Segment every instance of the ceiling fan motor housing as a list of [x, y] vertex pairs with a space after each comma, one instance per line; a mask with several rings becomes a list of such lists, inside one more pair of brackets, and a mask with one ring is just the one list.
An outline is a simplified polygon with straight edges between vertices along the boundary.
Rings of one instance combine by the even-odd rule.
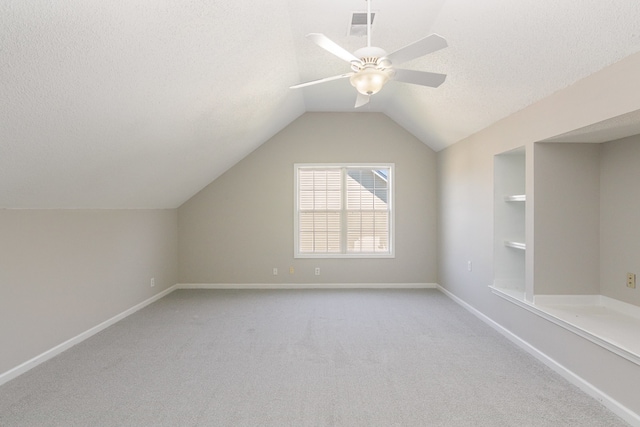
[[368, 46], [361, 48], [354, 52], [354, 56], [360, 59], [363, 65], [370, 63], [377, 64], [379, 59], [387, 57], [387, 52], [381, 48]]

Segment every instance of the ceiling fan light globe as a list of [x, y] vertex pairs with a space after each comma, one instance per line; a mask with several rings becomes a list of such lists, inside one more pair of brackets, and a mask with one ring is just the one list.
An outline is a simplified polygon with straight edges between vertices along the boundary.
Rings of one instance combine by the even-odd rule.
[[364, 95], [372, 95], [378, 93], [389, 79], [388, 74], [380, 70], [372, 69], [364, 69], [350, 77], [350, 84], [355, 87], [358, 92]]

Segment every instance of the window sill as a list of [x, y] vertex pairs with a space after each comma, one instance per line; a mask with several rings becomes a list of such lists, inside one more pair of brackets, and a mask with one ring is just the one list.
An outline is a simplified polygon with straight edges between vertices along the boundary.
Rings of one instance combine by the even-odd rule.
[[337, 254], [294, 254], [294, 258], [299, 259], [299, 258], [306, 259], [386, 259], [395, 258], [395, 254], [387, 254], [389, 253], [381, 254]]

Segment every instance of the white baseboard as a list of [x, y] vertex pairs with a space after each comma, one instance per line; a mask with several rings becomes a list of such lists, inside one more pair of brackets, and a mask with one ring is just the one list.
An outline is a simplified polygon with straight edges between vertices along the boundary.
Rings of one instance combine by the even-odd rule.
[[15, 378], [33, 368], [92, 336], [121, 320], [152, 303], [172, 292], [176, 289], [176, 285], [167, 289], [138, 304], [111, 318], [68, 340], [7, 371], [0, 375], [0, 385], [1, 385]]
[[176, 285], [176, 289], [347, 289], [378, 288], [391, 289], [426, 288], [435, 289], [439, 286], [435, 283], [299, 283], [271, 283], [273, 284], [266, 283], [232, 284], [210, 283], [182, 283]]
[[636, 427], [640, 427], [640, 414], [635, 413], [625, 406], [568, 369], [533, 346], [485, 315], [441, 286], [437, 285], [438, 289], [454, 301], [500, 333], [518, 346], [523, 349], [557, 373], [589, 395], [600, 402], [615, 414], [631, 425]]

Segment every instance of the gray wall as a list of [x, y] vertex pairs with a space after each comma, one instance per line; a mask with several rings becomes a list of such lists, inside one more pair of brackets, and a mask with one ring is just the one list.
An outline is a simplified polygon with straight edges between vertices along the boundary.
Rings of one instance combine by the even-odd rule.
[[640, 136], [633, 136], [626, 139], [598, 144], [570, 143], [566, 144], [542, 143], [535, 145], [535, 294], [602, 294], [632, 304], [640, 305], [640, 291], [626, 287], [626, 272], [640, 273], [640, 228], [638, 222], [640, 207], [640, 171], [636, 166], [640, 160]]
[[[603, 295], [622, 300], [629, 303], [640, 305], [640, 169], [640, 135], [604, 144], [602, 148], [601, 169], [601, 203], [600, 207], [601, 225], [601, 262], [600, 271], [601, 291]], [[627, 288], [625, 283], [627, 271], [635, 273], [639, 281], [636, 289]]]
[[[382, 113], [307, 113], [299, 118], [236, 165], [179, 208], [179, 278], [182, 283], [414, 283], [436, 282], [436, 154]], [[294, 163], [312, 163], [335, 162], [395, 162], [395, 204], [396, 210], [395, 231], [396, 259], [293, 259]], [[314, 276], [314, 267], [321, 267], [321, 276]], [[272, 276], [272, 267], [279, 268], [279, 276]], [[294, 275], [288, 274], [291, 266], [295, 269]]]
[[[5, 372], [130, 308], [177, 283], [177, 210], [0, 210], [0, 373]], [[155, 287], [150, 287], [150, 277], [155, 277]]]
[[535, 145], [534, 175], [535, 189], [534, 221], [535, 237], [534, 253], [535, 261], [534, 271], [535, 289], [536, 294], [550, 295], [581, 294], [591, 295], [600, 293], [600, 144], [574, 144], [543, 143]]
[[[439, 227], [439, 284], [476, 309], [630, 409], [640, 414], [640, 401], [637, 397], [637, 386], [640, 382], [640, 367], [492, 293], [489, 287], [493, 279], [493, 155], [521, 146], [527, 146], [529, 155], [534, 143], [579, 128], [640, 109], [640, 99], [637, 95], [637, 77], [640, 73], [640, 55], [636, 54], [593, 75], [549, 97], [438, 153]], [[527, 156], [527, 182], [533, 183], [532, 160]], [[466, 268], [468, 259], [473, 262], [473, 272], [468, 272]], [[527, 244], [532, 243], [527, 233]], [[535, 188], [527, 188], [528, 193]]]

